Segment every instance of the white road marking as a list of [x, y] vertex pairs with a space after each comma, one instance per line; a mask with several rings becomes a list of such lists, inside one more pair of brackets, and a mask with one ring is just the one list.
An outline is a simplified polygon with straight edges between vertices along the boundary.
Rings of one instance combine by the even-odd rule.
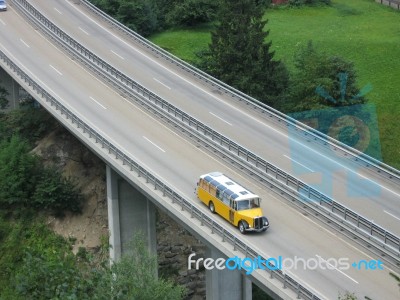
[[153, 78], [155, 81], [162, 85], [170, 90], [171, 90], [171, 88], [165, 84], [155, 78]]
[[97, 101], [97, 100], [90, 96], [91, 101], [92, 100], [104, 109], [108, 109], [107, 108]]
[[325, 261], [326, 264], [330, 266], [333, 271], [333, 269], [339, 272], [354, 282], [358, 284], [360, 283], [354, 279], [353, 278], [342, 271], [338, 269], [334, 266], [328, 262], [320, 256], [316, 254], [317, 257], [322, 260]]
[[62, 14], [63, 13], [56, 8], [53, 9], [60, 14], [61, 16]]
[[146, 137], [144, 136], [142, 137], [145, 139], [150, 143], [161, 151], [165, 153], [166, 151], [157, 145]]
[[358, 173], [356, 173], [358, 176], [368, 180], [369, 179], [365, 176]]
[[53, 66], [52, 65], [48, 65], [61, 76], [64, 75], [62, 73]]
[[312, 172], [316, 172], [314, 171], [303, 164], [302, 164], [299, 162], [286, 155], [283, 156], [285, 157], [297, 164], [307, 169]]
[[27, 48], [31, 48], [30, 47], [24, 40], [20, 39], [20, 40]]
[[112, 53], [121, 59], [124, 60], [124, 58], [120, 55], [112, 50], [110, 50]]
[[0, 18], [0, 23], [4, 25], [6, 25], [6, 23], [1, 19]]
[[[205, 90], [186, 79], [164, 66], [160, 63], [154, 60], [145, 54], [115, 35], [104, 27], [78, 9], [78, 8], [73, 6], [71, 2], [66, 2], [72, 7], [80, 13], [82, 14], [88, 19], [108, 33], [132, 49], [148, 59], [162, 68], [173, 74], [177, 77], [210, 96], [218, 101], [222, 102], [233, 109], [244, 115], [248, 118], [252, 119], [257, 122], [275, 132], [285, 137], [290, 138], [286, 134], [271, 126], [263, 122], [248, 114], [244, 111], [238, 108], [219, 98], [213, 94]], [[292, 138], [293, 141], [306, 148], [327, 159], [341, 166], [345, 169], [353, 173], [357, 174], [357, 172], [324, 155], [300, 142], [299, 142]], [[399, 197], [400, 197], [400, 194], [393, 191], [388, 188], [378, 184], [370, 179], [370, 181], [376, 184], [382, 188], [390, 192]]]
[[89, 35], [89, 33], [82, 28], [80, 27], [78, 27], [81, 31], [87, 35]]
[[400, 218], [392, 214], [385, 210], [384, 211], [385, 213], [393, 217], [394, 218], [398, 219], [400, 222]]
[[210, 114], [224, 122], [231, 126], [233, 125], [222, 118], [218, 116], [211, 112], [209, 112]]

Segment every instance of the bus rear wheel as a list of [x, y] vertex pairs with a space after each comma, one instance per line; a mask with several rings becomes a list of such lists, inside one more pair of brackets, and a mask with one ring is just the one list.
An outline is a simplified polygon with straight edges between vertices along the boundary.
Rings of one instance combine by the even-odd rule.
[[215, 211], [215, 207], [213, 202], [211, 200], [209, 203], [209, 209], [214, 215]]

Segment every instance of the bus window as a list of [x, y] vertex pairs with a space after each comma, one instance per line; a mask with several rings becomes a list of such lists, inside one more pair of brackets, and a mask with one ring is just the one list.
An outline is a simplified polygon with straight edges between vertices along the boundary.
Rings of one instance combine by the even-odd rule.
[[223, 200], [223, 194], [224, 190], [228, 189], [223, 185], [218, 185], [217, 188], [216, 192], [216, 196], [219, 200]]
[[237, 210], [245, 210], [250, 209], [250, 204], [249, 200], [240, 200], [242, 201], [237, 201]]
[[223, 203], [227, 205], [228, 207], [230, 202], [230, 201], [227, 194], [224, 193], [222, 199]]
[[250, 199], [250, 208], [258, 208], [260, 206], [259, 199], [260, 198], [252, 198], [254, 199]]

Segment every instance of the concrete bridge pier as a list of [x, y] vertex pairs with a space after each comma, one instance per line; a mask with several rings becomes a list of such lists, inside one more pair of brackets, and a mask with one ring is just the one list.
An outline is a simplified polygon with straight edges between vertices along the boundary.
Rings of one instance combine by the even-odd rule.
[[106, 167], [107, 187], [108, 219], [110, 234], [110, 257], [112, 261], [118, 261], [122, 254], [126, 253], [130, 242], [135, 233], [141, 231], [147, 241], [148, 247], [151, 253], [156, 254], [156, 249], [155, 208], [151, 201], [144, 196], [107, 165]]
[[[239, 300], [252, 300], [252, 283], [249, 279], [245, 277], [246, 275], [241, 272], [237, 270], [227, 270], [229, 269], [219, 270], [215, 268], [211, 270], [206, 270], [206, 300], [218, 300], [222, 299]], [[226, 256], [216, 249], [208, 247], [206, 253], [205, 257], [214, 259], [214, 261], [219, 258], [223, 258]]]
[[8, 106], [4, 109], [7, 110], [12, 110], [18, 108], [19, 104], [19, 93], [20, 87], [18, 83], [6, 72], [0, 66], [0, 86], [6, 90], [8, 94], [6, 97], [8, 101]]

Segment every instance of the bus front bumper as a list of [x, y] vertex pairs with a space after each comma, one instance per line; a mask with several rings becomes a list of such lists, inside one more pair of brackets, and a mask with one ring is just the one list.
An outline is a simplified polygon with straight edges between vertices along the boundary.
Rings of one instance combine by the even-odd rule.
[[247, 233], [248, 232], [261, 232], [265, 231], [269, 228], [269, 224], [267, 225], [265, 225], [261, 228], [255, 229], [257, 228], [249, 227], [245, 229]]

